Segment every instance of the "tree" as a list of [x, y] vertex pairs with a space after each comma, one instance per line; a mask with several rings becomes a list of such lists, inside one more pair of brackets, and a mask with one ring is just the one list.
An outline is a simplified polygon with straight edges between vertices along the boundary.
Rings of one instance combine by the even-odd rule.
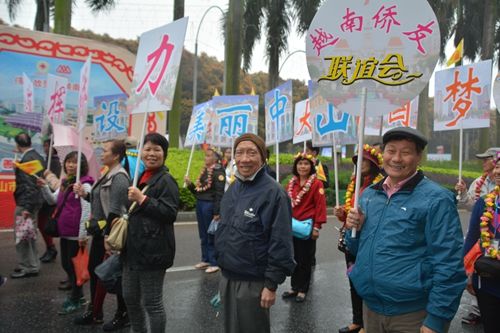
[[[172, 108], [167, 114], [167, 122], [169, 137], [170, 145], [173, 147], [179, 147], [180, 127], [181, 116], [182, 82], [182, 78], [183, 76], [181, 68], [179, 68], [179, 72], [177, 78], [176, 86]], [[174, 20], [184, 17], [184, 0], [174, 0]]]
[[[34, 30], [40, 31], [44, 31], [45, 18], [49, 16], [49, 8], [52, 4], [52, 1], [48, 0], [36, 0], [36, 12], [34, 24]], [[7, 7], [9, 15], [10, 21], [14, 21], [17, 16], [18, 9], [22, 2], [22, 0], [5, 0]], [[48, 27], [48, 21], [47, 24]]]
[[[73, 0], [54, 0], [54, 32], [60, 34], [69, 35], [71, 28], [71, 24], [72, 10]], [[85, 0], [85, 3], [91, 8], [92, 12], [98, 12], [112, 9], [115, 5], [115, 0]]]
[[243, 8], [243, 1], [239, 0], [230, 0], [228, 10], [224, 22], [225, 50], [226, 74], [225, 93], [228, 95], [239, 93], [240, 75], [242, 54]]
[[244, 25], [244, 30], [243, 55], [244, 63], [243, 68], [246, 72], [250, 67], [253, 50], [256, 41], [260, 40], [262, 23], [265, 18], [266, 38], [266, 54], [268, 61], [268, 70], [269, 74], [268, 89], [278, 85], [279, 73], [278, 74], [280, 56], [288, 49], [288, 45], [287, 41], [290, 30], [290, 17], [296, 17], [298, 34], [303, 34], [307, 31], [311, 22], [322, 0], [294, 0], [290, 1], [282, 0], [248, 0], [245, 2]]

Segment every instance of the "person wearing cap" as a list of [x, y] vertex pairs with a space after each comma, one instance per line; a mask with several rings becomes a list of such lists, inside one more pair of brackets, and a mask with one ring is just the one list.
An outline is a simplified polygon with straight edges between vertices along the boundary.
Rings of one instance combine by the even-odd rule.
[[487, 149], [483, 154], [476, 154], [476, 157], [482, 161], [483, 174], [472, 182], [467, 192], [466, 184], [463, 180], [459, 180], [454, 189], [459, 193], [458, 199], [459, 203], [469, 210], [471, 210], [476, 201], [481, 197], [492, 191], [495, 187], [495, 183], [493, 174], [495, 157], [497, 152], [500, 152], [500, 147], [494, 147]]
[[293, 272], [295, 265], [293, 254], [292, 233], [291, 228], [292, 212], [290, 200], [283, 188], [267, 174], [264, 168], [266, 155], [265, 142], [257, 135], [246, 133], [235, 139], [236, 181], [229, 186], [221, 201], [221, 217], [215, 236], [216, 259], [222, 271], [220, 290], [221, 301], [224, 309], [224, 319], [225, 333], [249, 332], [262, 333], [270, 332], [270, 307], [275, 303], [277, 286], [282, 283]]
[[[497, 231], [498, 223], [500, 187], [500, 152], [497, 152], [494, 161], [494, 168], [492, 173], [495, 184], [493, 190], [486, 195], [479, 198], [474, 205], [469, 224], [468, 232], [465, 240], [464, 249], [465, 258], [472, 256], [476, 258], [479, 256], [484, 255], [496, 260], [500, 260], [500, 253], [498, 250], [498, 245], [500, 241], [500, 235]], [[468, 280], [467, 289], [471, 294], [476, 296], [481, 314], [481, 321], [485, 333], [495, 333], [500, 332], [500, 322], [498, 319], [498, 309], [500, 309], [500, 282], [496, 279], [485, 276], [481, 276], [481, 270], [475, 269], [475, 265], [471, 264], [467, 269]]]
[[205, 165], [196, 181], [193, 183], [188, 176], [184, 177], [189, 190], [193, 193], [196, 198], [196, 211], [199, 235], [201, 242], [202, 261], [194, 266], [197, 269], [204, 269], [206, 273], [214, 273], [219, 271], [214, 254], [214, 249], [213, 236], [207, 232], [212, 221], [218, 223], [220, 216], [220, 202], [224, 193], [224, 189], [226, 181], [225, 172], [220, 163], [220, 156], [212, 146], [205, 150]]
[[364, 302], [363, 314], [365, 330], [370, 333], [377, 332], [446, 332], [458, 308], [466, 280], [462, 255], [463, 235], [453, 193], [430, 180], [417, 168], [428, 140], [418, 131], [408, 127], [397, 127], [386, 132], [383, 137], [383, 165], [387, 175], [382, 181], [365, 189], [360, 198], [358, 207], [352, 208], [346, 217], [346, 228], [358, 230], [355, 236], [349, 231], [346, 236], [347, 247], [356, 257], [356, 263], [349, 276], [356, 290]]
[[[366, 188], [373, 184], [376, 184], [384, 178], [380, 172], [383, 160], [381, 155], [377, 149], [367, 144], [363, 148], [363, 156], [361, 172], [362, 182], [360, 189], [360, 196]], [[351, 269], [355, 263], [356, 258], [345, 245], [345, 225], [347, 214], [352, 208], [354, 197], [356, 174], [353, 174], [350, 182], [347, 188], [345, 198], [345, 205], [334, 207], [334, 215], [344, 224], [340, 231], [339, 248], [345, 255], [347, 270]], [[339, 333], [355, 333], [360, 332], [363, 328], [363, 323], [362, 300], [356, 291], [350, 279], [349, 280], [353, 318], [351, 325], [339, 329]], [[356, 166], [359, 157], [356, 155], [352, 157], [352, 161]]]

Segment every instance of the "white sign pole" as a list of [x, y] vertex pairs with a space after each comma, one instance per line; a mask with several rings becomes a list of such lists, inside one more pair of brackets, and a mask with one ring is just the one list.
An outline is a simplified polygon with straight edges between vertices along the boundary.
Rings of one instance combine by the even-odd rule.
[[279, 143], [278, 126], [278, 122], [279, 116], [277, 120], [276, 118], [276, 180], [279, 184]]
[[[363, 158], [363, 150], [364, 130], [366, 114], [367, 96], [367, 90], [364, 86], [361, 93], [361, 112], [359, 124], [358, 152], [357, 166], [356, 171], [355, 193], [354, 196], [354, 203], [353, 207], [358, 208], [359, 200], [359, 196], [361, 181], [361, 174]], [[356, 228], [352, 228], [352, 235], [351, 233], [352, 238], [356, 238], [356, 234], [357, 232]]]
[[307, 146], [306, 145], [307, 141], [306, 139], [303, 143], [303, 153], [307, 152], [306, 151]]
[[[146, 128], [147, 120], [149, 114], [147, 111], [144, 115], [144, 119], [143, 121], [141, 133], [140, 142], [138, 149], [138, 157], [136, 162], [136, 166], [134, 176], [133, 183], [133, 187], [137, 187], [139, 172], [141, 158], [144, 141], [145, 132]], [[150, 109], [149, 108], [150, 97], [148, 94], [147, 101], [146, 110]]]
[[[185, 176], [186, 178], [189, 174], [189, 172], [192, 160], [193, 154], [194, 154], [195, 146], [194, 142], [193, 142], [191, 150], [190, 155], [188, 162], [187, 170]], [[186, 187], [186, 183], [184, 180], [183, 186], [184, 188]]]
[[[459, 168], [458, 173], [459, 183], [463, 182], [462, 181], [462, 170], [463, 150], [463, 124], [461, 120], [460, 124], [460, 128], [459, 133], [460, 133], [459, 138]], [[460, 190], [457, 195], [457, 200], [458, 200], [461, 194]]]
[[[50, 137], [49, 152], [48, 150], [47, 163], [46, 170], [48, 170], [50, 171], [52, 155], [53, 145], [53, 134], [51, 134]], [[55, 175], [58, 177], [61, 175]]]
[[336, 206], [339, 206], [339, 193], [338, 174], [338, 166], [337, 153], [336, 144], [335, 133], [332, 133], [333, 147], [333, 152], [334, 172], [334, 181], [336, 202]]

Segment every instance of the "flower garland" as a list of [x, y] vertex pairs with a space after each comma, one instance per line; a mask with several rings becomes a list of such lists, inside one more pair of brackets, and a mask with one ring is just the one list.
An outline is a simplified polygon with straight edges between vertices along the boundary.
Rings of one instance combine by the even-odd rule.
[[480, 233], [481, 245], [485, 250], [485, 254], [486, 256], [500, 260], [500, 251], [492, 246], [491, 241], [492, 234], [489, 228], [490, 223], [492, 224], [494, 218], [495, 210], [495, 202], [498, 198], [500, 193], [500, 186], [497, 185], [494, 190], [485, 196], [485, 206], [483, 214], [480, 220]]
[[363, 149], [377, 159], [378, 163], [378, 166], [381, 167], [383, 163], [383, 158], [381, 153], [378, 153], [376, 149], [367, 144], [366, 143], [363, 147]]
[[295, 176], [289, 182], [287, 191], [289, 196], [291, 200], [291, 204], [292, 208], [293, 208], [299, 205], [304, 195], [308, 193], [311, 188], [313, 183], [316, 178], [316, 174], [312, 174], [308, 179], [302, 189], [297, 195], [294, 199], [293, 196], [293, 189], [294, 185], [298, 182], [298, 178], [299, 177]]
[[488, 173], [484, 173], [476, 183], [475, 188], [475, 195], [474, 200], [477, 201], [481, 195], [481, 189], [488, 175]]
[[[195, 183], [195, 188], [196, 192], [202, 192], [206, 191], [211, 188], [212, 184], [212, 178], [214, 166], [210, 166], [212, 167], [205, 167], [200, 174]], [[206, 171], [207, 173], [207, 178], [206, 183], [203, 187], [201, 183], [201, 178]]]
[[[345, 202], [344, 209], [347, 215], [349, 213], [352, 208], [353, 194], [355, 190], [355, 178], [354, 174], [351, 178], [351, 181], [347, 188], [345, 196]], [[379, 174], [373, 179], [372, 184], [373, 184], [377, 183], [383, 179], [385, 177], [381, 174]]]

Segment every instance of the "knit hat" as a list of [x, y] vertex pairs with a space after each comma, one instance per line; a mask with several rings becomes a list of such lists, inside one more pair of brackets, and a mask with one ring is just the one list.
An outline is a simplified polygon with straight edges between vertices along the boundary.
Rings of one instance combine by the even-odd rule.
[[250, 141], [256, 145], [262, 158], [262, 161], [265, 162], [266, 160], [267, 153], [266, 152], [266, 146], [264, 140], [258, 136], [252, 133], [245, 133], [240, 136], [235, 140], [234, 145], [234, 147], [235, 151], [237, 147], [241, 142], [246, 141]]

